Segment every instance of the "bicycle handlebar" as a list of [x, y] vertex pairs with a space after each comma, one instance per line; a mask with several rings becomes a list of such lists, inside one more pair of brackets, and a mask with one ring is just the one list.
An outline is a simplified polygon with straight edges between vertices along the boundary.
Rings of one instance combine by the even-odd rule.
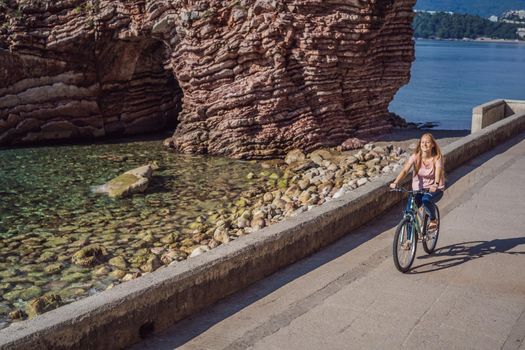
[[416, 194], [424, 194], [428, 192], [427, 190], [407, 190], [401, 187], [397, 188], [393, 188], [395, 189], [389, 188], [391, 193], [392, 192], [402, 192]]

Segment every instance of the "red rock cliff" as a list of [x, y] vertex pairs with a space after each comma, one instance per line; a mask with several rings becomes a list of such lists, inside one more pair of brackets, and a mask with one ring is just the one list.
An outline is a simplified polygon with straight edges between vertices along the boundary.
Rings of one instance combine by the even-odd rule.
[[60, 138], [93, 137], [122, 133], [131, 134], [177, 125], [171, 144], [180, 152], [217, 154], [246, 158], [278, 156], [293, 148], [312, 149], [321, 146], [335, 146], [349, 137], [382, 132], [390, 128], [386, 118], [388, 105], [399, 88], [408, 81], [413, 52], [411, 24], [415, 0], [323, 0], [151, 1], [72, 0], [51, 2], [34, 0], [17, 1], [1, 0], [0, 59], [0, 144], [30, 143], [41, 140]]

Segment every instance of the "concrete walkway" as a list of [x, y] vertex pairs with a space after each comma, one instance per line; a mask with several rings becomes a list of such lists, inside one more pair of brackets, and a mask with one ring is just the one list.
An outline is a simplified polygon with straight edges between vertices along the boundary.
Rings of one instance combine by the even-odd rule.
[[394, 268], [391, 255], [393, 231], [401, 216], [400, 204], [379, 219], [325, 249], [235, 294], [206, 310], [178, 323], [174, 328], [136, 345], [134, 349], [435, 349], [525, 349], [525, 133], [519, 136], [448, 175], [450, 186], [440, 204], [442, 216], [441, 233], [436, 253], [430, 257], [418, 245], [418, 256], [409, 274], [401, 274]]

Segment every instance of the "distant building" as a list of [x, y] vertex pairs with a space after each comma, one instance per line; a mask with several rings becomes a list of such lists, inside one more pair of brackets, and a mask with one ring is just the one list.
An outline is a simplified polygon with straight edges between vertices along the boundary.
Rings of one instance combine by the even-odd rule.
[[510, 10], [512, 11], [508, 11], [503, 14], [503, 17], [515, 17], [521, 19], [525, 19], [525, 10]]
[[441, 11], [423, 10], [414, 10], [414, 12], [418, 13], [427, 13], [433, 15], [437, 13], [445, 13], [451, 15], [455, 14], [453, 13], [455, 12], [447, 11]]
[[525, 23], [525, 10], [512, 10], [506, 12], [502, 14], [501, 19], [501, 21], [509, 23]]

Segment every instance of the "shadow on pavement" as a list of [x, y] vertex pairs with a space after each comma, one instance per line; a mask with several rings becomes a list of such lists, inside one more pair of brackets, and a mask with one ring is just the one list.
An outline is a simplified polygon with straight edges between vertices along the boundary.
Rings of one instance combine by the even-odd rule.
[[438, 249], [431, 255], [422, 256], [418, 258], [423, 260], [441, 258], [438, 260], [423, 264], [413, 268], [409, 273], [414, 274], [426, 273], [440, 270], [452, 267], [495, 253], [503, 253], [517, 255], [525, 254], [525, 251], [510, 251], [513, 249], [525, 244], [525, 237], [518, 237], [520, 238], [496, 239], [489, 241], [475, 241], [459, 243], [443, 247]]

